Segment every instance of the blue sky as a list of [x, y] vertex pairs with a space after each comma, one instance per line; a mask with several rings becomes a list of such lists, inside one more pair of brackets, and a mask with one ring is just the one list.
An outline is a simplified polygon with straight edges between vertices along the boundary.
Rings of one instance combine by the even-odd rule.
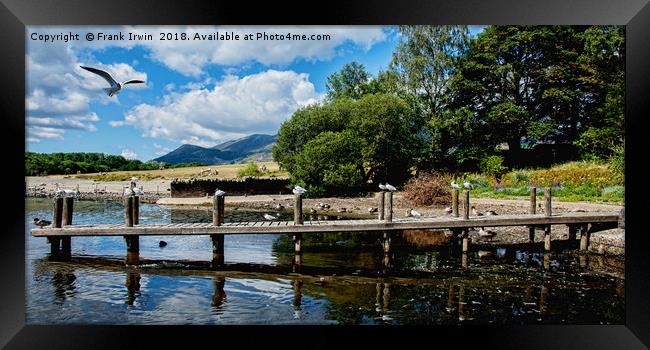
[[[281, 123], [300, 107], [320, 101], [324, 97], [327, 77], [348, 62], [355, 60], [363, 64], [373, 76], [387, 67], [398, 38], [394, 28], [363, 26], [325, 27], [55, 27], [33, 26], [28, 28], [27, 47], [26, 144], [28, 151], [48, 153], [57, 152], [99, 152], [122, 155], [144, 161], [158, 157], [185, 143], [209, 146], [255, 133], [275, 134]], [[332, 39], [317, 41], [260, 41], [256, 40], [204, 41], [159, 41], [160, 33], [207, 34], [226, 31], [240, 34], [262, 32], [273, 33], [330, 34]], [[101, 89], [108, 86], [102, 78], [82, 69], [79, 64], [106, 70], [118, 81], [141, 79], [147, 82], [143, 85], [128, 85], [117, 96], [107, 97]], [[151, 33], [154, 38], [150, 41], [85, 41], [86, 33]], [[32, 40], [32, 36], [64, 34], [69, 32], [78, 33], [81, 40], [47, 42]], [[471, 27], [471, 33], [476, 34], [482, 28]]]

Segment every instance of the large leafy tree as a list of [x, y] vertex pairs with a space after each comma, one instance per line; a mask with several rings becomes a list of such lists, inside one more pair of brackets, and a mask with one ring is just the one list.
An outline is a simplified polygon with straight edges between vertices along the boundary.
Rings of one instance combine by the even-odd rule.
[[445, 147], [442, 145], [444, 136], [441, 119], [446, 110], [449, 103], [449, 92], [451, 80], [457, 68], [459, 60], [465, 55], [470, 41], [469, 32], [467, 26], [399, 26], [400, 38], [395, 50], [389, 70], [378, 77], [383, 81], [388, 91], [393, 92], [407, 101], [416, 114], [426, 121], [428, 126], [426, 136], [430, 145], [428, 156], [418, 159], [418, 168], [429, 168], [439, 164]]
[[353, 60], [352, 62], [346, 63], [339, 72], [335, 72], [328, 77], [326, 87], [328, 100], [331, 100], [339, 98], [346, 98], [357, 99], [365, 94], [378, 92], [379, 87], [373, 81], [363, 65]]

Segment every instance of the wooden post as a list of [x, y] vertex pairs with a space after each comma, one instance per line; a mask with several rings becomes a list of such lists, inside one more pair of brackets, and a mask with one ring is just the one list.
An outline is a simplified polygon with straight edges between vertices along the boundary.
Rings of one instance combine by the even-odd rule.
[[[135, 265], [139, 263], [139, 235], [128, 235], [124, 237], [127, 247], [127, 252], [126, 263]], [[133, 217], [134, 209], [133, 211], [134, 197], [135, 196], [132, 195], [125, 197], [124, 201], [125, 207], [125, 226], [129, 227], [133, 227], [134, 222]]]
[[470, 206], [470, 194], [468, 190], [464, 190], [463, 192], [464, 206], [464, 214], [463, 218], [466, 220], [470, 219], [469, 218]]
[[134, 196], [130, 195], [130, 196], [125, 197], [124, 201], [125, 209], [125, 225], [128, 227], [133, 227], [133, 210]]
[[295, 248], [295, 254], [301, 254], [302, 252], [301, 248], [302, 244], [302, 233], [296, 233], [293, 235], [293, 239]]
[[385, 191], [385, 204], [386, 208], [385, 215], [385, 221], [390, 222], [392, 222], [393, 210], [392, 211], [393, 202], [392, 193], [391, 191], [387, 191], [386, 193]]
[[529, 243], [534, 243], [535, 233], [535, 227], [536, 226], [532, 225], [530, 226], [529, 227]]
[[468, 230], [466, 229], [464, 229], [462, 237], [462, 253], [465, 254], [468, 252], [469, 248], [470, 240], [468, 236]]
[[585, 252], [588, 250], [589, 242], [589, 234], [587, 229], [587, 225], [582, 225], [580, 229], [580, 250]]
[[[62, 226], [63, 212], [64, 198], [58, 196], [54, 198], [52, 222], [52, 228], [61, 228]], [[50, 244], [52, 258], [59, 258], [61, 251], [61, 237], [47, 237]]]
[[452, 213], [454, 217], [459, 217], [459, 190], [454, 188], [452, 191]]
[[545, 197], [545, 202], [546, 206], [545, 211], [545, 216], [550, 216], [552, 215], [551, 208], [551, 199], [552, 195], [551, 188], [546, 188], [544, 193]]
[[225, 195], [221, 196], [219, 196], [219, 206], [218, 217], [220, 225], [223, 225], [225, 221]]
[[376, 197], [378, 198], [378, 219], [380, 220], [384, 220], [385, 216], [385, 200], [384, 202], [385, 196], [384, 191], [382, 191], [377, 193]]
[[[73, 215], [74, 197], [64, 197], [63, 215], [63, 219], [62, 224], [65, 225], [72, 225]], [[69, 260], [71, 257], [71, 236], [61, 237], [61, 254], [64, 259]]]
[[214, 195], [213, 198], [213, 203], [212, 220], [212, 224], [215, 226], [219, 226], [221, 225], [220, 214], [221, 209], [220, 206], [221, 203], [219, 199], [220, 196]]
[[139, 196], [133, 196], [133, 223], [134, 225], [138, 225], [139, 223], [139, 205], [140, 201], [139, 200]]
[[302, 225], [303, 223], [303, 216], [302, 199], [302, 195], [298, 193], [297, 192], [294, 196], [294, 225]]
[[535, 187], [531, 187], [530, 192], [530, 214], [536, 214], [536, 192], [537, 188]]
[[551, 250], [551, 225], [548, 225], [544, 227], [544, 248], [547, 252]]

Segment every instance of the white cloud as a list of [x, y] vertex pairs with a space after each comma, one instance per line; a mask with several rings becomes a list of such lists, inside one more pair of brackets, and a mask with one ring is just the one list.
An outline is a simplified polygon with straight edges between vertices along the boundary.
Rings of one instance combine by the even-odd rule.
[[205, 88], [181, 93], [172, 93], [159, 105], [139, 104], [126, 113], [125, 118], [121, 123], [134, 126], [142, 131], [144, 136], [166, 139], [182, 143], [187, 143], [205, 146], [212, 146], [217, 142], [244, 136], [251, 133], [275, 133], [283, 121], [299, 108], [319, 101], [324, 97], [315, 91], [315, 87], [308, 79], [308, 74], [291, 71], [270, 70], [241, 78], [234, 76], [227, 76], [210, 90]]
[[165, 147], [156, 143], [153, 144], [153, 145], [156, 150], [155, 154], [161, 156], [166, 154], [172, 151], [174, 149], [167, 147]]
[[132, 151], [128, 149], [123, 149], [121, 153], [121, 156], [128, 160], [135, 159], [137, 158], [137, 154]]
[[[137, 71], [127, 64], [121, 63], [106, 65], [89, 59], [85, 62], [79, 62], [73, 49], [67, 45], [42, 45], [30, 44], [27, 56], [27, 87], [26, 102], [28, 143], [36, 143], [45, 138], [64, 139], [65, 130], [72, 129], [91, 131], [97, 130], [95, 123], [101, 119], [96, 113], [90, 111], [90, 102], [96, 99], [102, 103], [120, 103], [117, 98], [108, 98], [101, 89], [107, 86], [107, 82], [100, 77], [80, 68], [80, 64], [89, 65], [111, 72], [117, 80], [124, 80], [134, 78], [146, 80], [146, 74]], [[128, 87], [137, 89], [146, 87], [140, 87], [136, 84]]]

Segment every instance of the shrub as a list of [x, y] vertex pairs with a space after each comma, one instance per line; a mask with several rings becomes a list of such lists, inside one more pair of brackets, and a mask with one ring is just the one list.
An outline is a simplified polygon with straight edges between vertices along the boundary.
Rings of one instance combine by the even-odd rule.
[[625, 191], [625, 187], [620, 185], [616, 185], [614, 186], [610, 186], [603, 188], [602, 193], [603, 196], [612, 197], [624, 197]]
[[502, 156], [492, 155], [494, 156], [489, 156], [482, 159], [479, 165], [481, 172], [489, 176], [491, 176], [498, 180], [504, 174], [507, 169], [506, 167], [502, 165], [504, 160]]
[[238, 170], [237, 177], [259, 177], [264, 175], [264, 174], [261, 170], [260, 172], [258, 165], [254, 162], [249, 162], [246, 166]]
[[525, 185], [529, 183], [530, 176], [530, 172], [526, 170], [515, 170], [510, 174], [511, 180], [513, 185]]
[[625, 161], [625, 153], [623, 145], [619, 145], [612, 148], [613, 153], [609, 160], [608, 166], [613, 175], [614, 175], [619, 183], [624, 183]]
[[451, 202], [451, 188], [449, 185], [449, 181], [442, 175], [438, 173], [423, 173], [416, 177], [410, 179], [405, 185], [403, 198], [408, 205], [418, 206], [449, 205]]
[[475, 175], [471, 177], [468, 180], [474, 187], [476, 189], [489, 187], [489, 183], [488, 179], [484, 176], [479, 175]]

